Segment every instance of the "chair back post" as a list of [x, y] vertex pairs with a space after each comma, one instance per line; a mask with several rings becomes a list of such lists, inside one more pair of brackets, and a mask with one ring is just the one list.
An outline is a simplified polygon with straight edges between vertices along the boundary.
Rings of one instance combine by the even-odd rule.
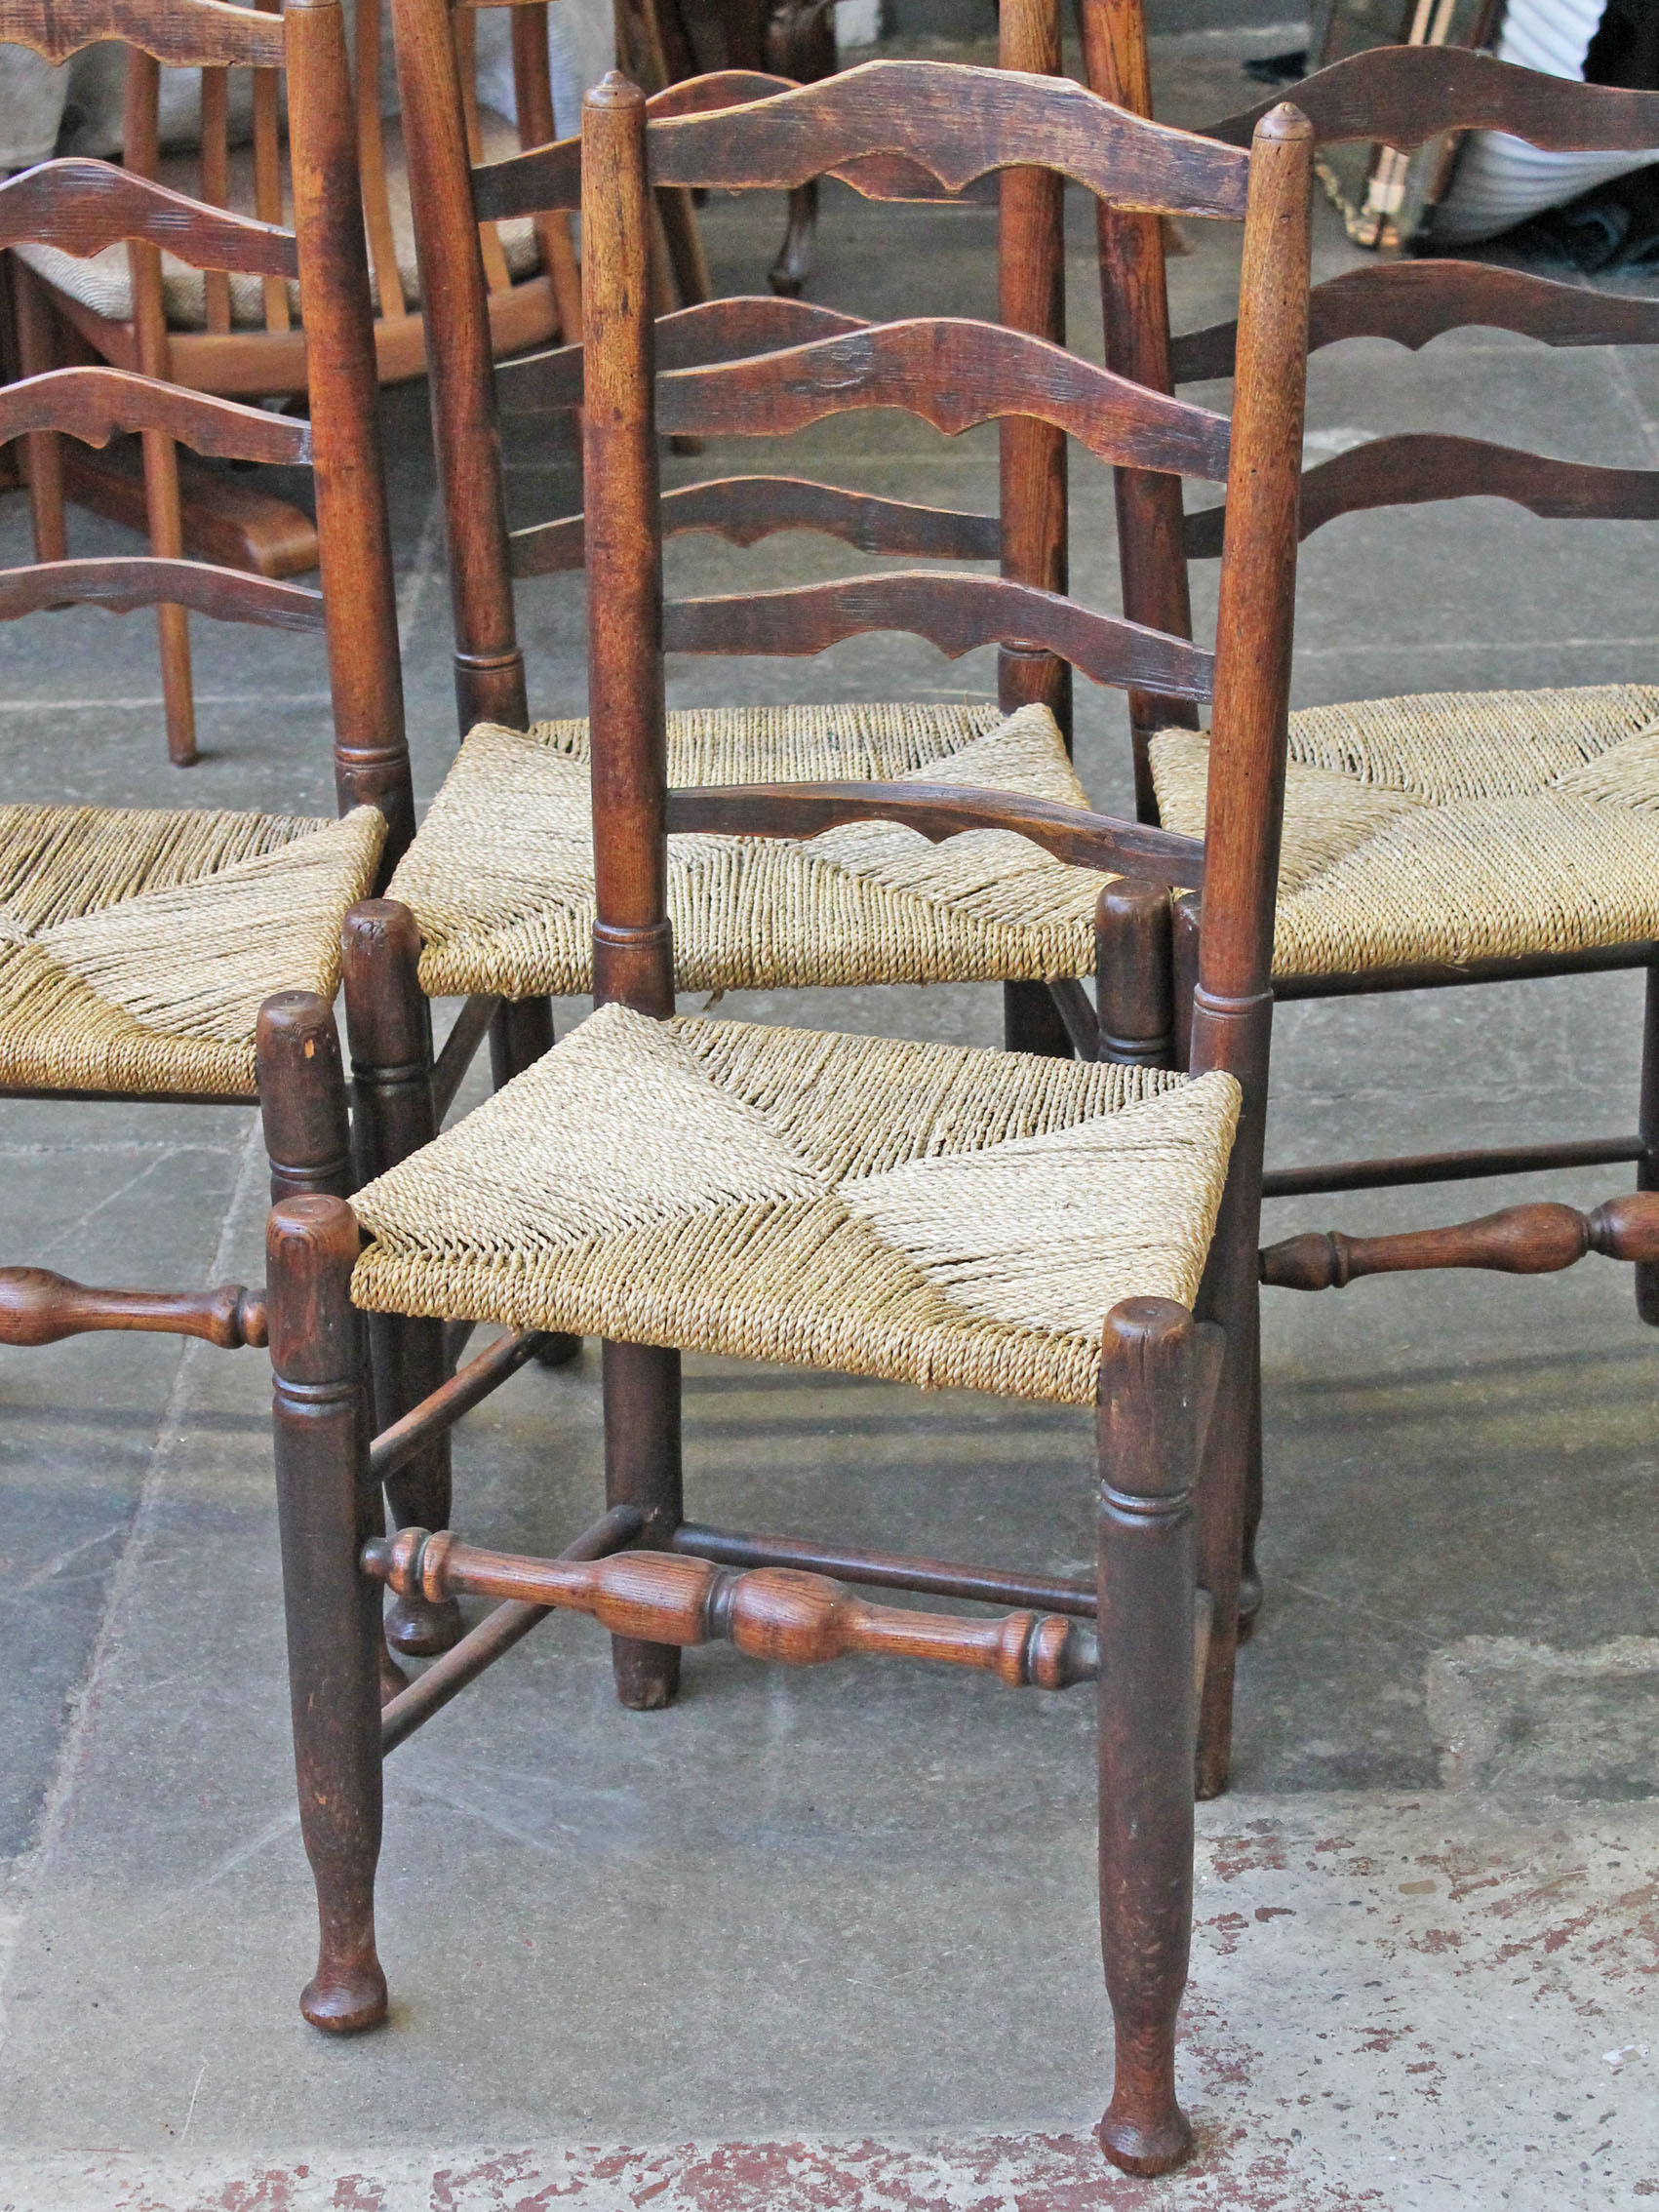
[[666, 893], [667, 778], [658, 466], [654, 404], [654, 328], [650, 275], [653, 207], [647, 177], [645, 94], [612, 71], [584, 99], [581, 154], [584, 258], [584, 463], [589, 647], [589, 715], [596, 895], [593, 984], [596, 1005], [619, 1000], [643, 1012], [665, 1017], [673, 1011], [673, 958]]
[[[1028, 417], [1012, 416], [1000, 422], [1001, 574], [1014, 581], [1062, 594], [1068, 589], [1067, 441], [1062, 431]], [[999, 183], [999, 321], [1063, 346], [1066, 336], [1063, 232], [1063, 180], [1055, 171], [1020, 167], [1003, 172]], [[1001, 0], [998, 59], [1003, 69], [1056, 77], [1063, 73], [1059, 12], [1054, 0]], [[1071, 750], [1072, 669], [1061, 657], [1005, 645], [998, 652], [999, 706], [1008, 714], [1034, 701], [1050, 707]]]
[[356, 149], [356, 133], [343, 16], [338, 0], [289, 0], [285, 10], [293, 188], [309, 391], [324, 610], [335, 713], [336, 784], [341, 810], [362, 803], [379, 807], [389, 825], [382, 866], [389, 870], [414, 836], [414, 805], [405, 725], [392, 556], [379, 426], [378, 390]]
[[[1154, 390], [1172, 391], [1165, 258], [1162, 218], [1149, 213], [1124, 210], [1099, 200], [1096, 218], [1105, 361], [1111, 370]], [[1119, 468], [1114, 472], [1123, 607], [1128, 618], [1174, 635], [1192, 636], [1192, 615], [1183, 536], [1183, 501], [1180, 480], [1166, 474]], [[1143, 0], [1082, 0], [1081, 16], [1086, 80], [1091, 89], [1137, 115], [1153, 115]], [[1131, 691], [1128, 701], [1138, 819], [1159, 820], [1149, 755], [1150, 740], [1162, 727], [1199, 727], [1193, 703]]]
[[463, 94], [448, 0], [393, 0], [396, 57], [406, 145], [419, 153], [409, 165], [410, 193], [420, 265], [430, 396], [443, 502], [455, 647], [455, 687], [461, 731], [486, 719], [519, 731], [530, 727], [523, 653], [516, 635], [511, 567], [501, 476], [489, 311], [464, 125]]

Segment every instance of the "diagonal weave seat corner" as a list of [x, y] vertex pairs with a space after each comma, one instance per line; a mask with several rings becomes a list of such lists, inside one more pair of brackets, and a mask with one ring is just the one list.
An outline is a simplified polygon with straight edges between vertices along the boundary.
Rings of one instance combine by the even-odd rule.
[[[1276, 923], [1274, 974], [1286, 978], [1573, 952], [1659, 938], [1659, 687], [1606, 686], [1555, 691], [1436, 693], [1302, 710], [1289, 716], [1288, 768]], [[1208, 738], [1191, 731], [1165, 730], [1153, 740], [1151, 757], [1162, 821], [1172, 830], [1204, 834]]]
[[[679, 986], [691, 990], [904, 982], [1050, 980], [1092, 972], [1094, 907], [1103, 877], [1056, 860], [1011, 831], [972, 831], [934, 846], [904, 825], [875, 822], [840, 826], [804, 842], [687, 834], [668, 840], [668, 888]], [[486, 724], [472, 730], [389, 889], [415, 911], [423, 937], [420, 981], [429, 995], [575, 996], [590, 991], [594, 896], [587, 723], [562, 720], [520, 732]], [[668, 716], [669, 785], [895, 779], [991, 787], [1078, 807], [1088, 806], [1048, 710], [1028, 706], [1006, 718], [992, 705], [757, 707], [674, 712]]]
[[371, 1310], [475, 1319], [1050, 1402], [1093, 1403], [1105, 1314], [1126, 1297], [1196, 1298], [1223, 1188], [1241, 1093], [1235, 1080], [684, 1017], [661, 1023], [614, 1004], [602, 1008], [465, 1121], [361, 1191], [352, 1204], [370, 1238], [352, 1279], [355, 1301]]
[[255, 1041], [258, 1006], [272, 993], [300, 988], [333, 1000], [339, 978], [341, 923], [348, 907], [371, 890], [386, 828], [376, 809], [359, 808], [339, 821], [243, 813], [10, 805], [0, 808], [0, 1085], [27, 1088], [256, 1096]]

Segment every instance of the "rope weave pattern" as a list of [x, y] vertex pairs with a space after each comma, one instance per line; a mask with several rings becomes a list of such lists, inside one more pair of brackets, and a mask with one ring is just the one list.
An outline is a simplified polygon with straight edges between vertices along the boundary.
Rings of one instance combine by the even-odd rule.
[[[1556, 691], [1431, 694], [1313, 709], [1291, 714], [1274, 963], [1276, 976], [1305, 976], [1577, 951], [1659, 937], [1659, 688], [1609, 686]], [[1203, 836], [1209, 744], [1204, 733], [1169, 729], [1153, 739], [1151, 757], [1162, 820], [1171, 829]]]
[[1093, 1403], [1104, 1317], [1127, 1296], [1195, 1299], [1221, 1197], [1241, 1095], [1234, 1080], [689, 1018], [659, 1023], [616, 1005], [603, 1007], [466, 1120], [358, 1194], [353, 1205], [372, 1238], [354, 1271], [353, 1298], [372, 1310], [494, 1321], [1038, 1400]]
[[[966, 980], [1057, 979], [1092, 970], [1094, 905], [1104, 877], [1057, 861], [1010, 831], [971, 831], [934, 847], [910, 828], [881, 822], [841, 826], [805, 842], [682, 835], [669, 839], [668, 890], [679, 987], [690, 990]], [[580, 995], [590, 990], [594, 904], [587, 724], [569, 720], [519, 732], [482, 724], [471, 732], [389, 890], [416, 913], [423, 940], [420, 979], [429, 995]], [[1081, 807], [1088, 805], [1048, 710], [1029, 706], [1005, 721], [993, 706], [878, 706], [705, 709], [669, 715], [668, 770], [671, 785], [828, 780], [903, 780], [989, 786]]]
[[251, 814], [0, 806], [0, 1085], [88, 1089], [255, 1093], [255, 1031], [258, 1005], [275, 991], [305, 988], [332, 1000], [339, 982], [339, 931], [346, 909], [372, 888], [385, 827], [378, 810], [362, 807], [338, 822]]

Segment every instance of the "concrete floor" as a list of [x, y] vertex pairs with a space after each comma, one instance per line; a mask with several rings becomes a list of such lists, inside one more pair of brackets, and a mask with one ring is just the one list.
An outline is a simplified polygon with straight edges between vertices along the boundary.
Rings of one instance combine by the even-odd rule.
[[[1242, 1670], [1234, 1793], [1202, 1811], [1198, 1921], [1182, 2068], [1201, 2151], [1185, 2174], [1155, 2186], [1113, 2177], [1088, 2141], [1110, 2067], [1094, 1925], [1089, 1702], [1013, 1697], [975, 1679], [872, 1666], [791, 1674], [699, 1651], [672, 1715], [630, 1717], [612, 1703], [602, 1640], [557, 1620], [392, 1761], [379, 1898], [394, 2014], [386, 2032], [341, 2047], [305, 2029], [295, 2004], [312, 1947], [310, 1890], [293, 1808], [262, 1360], [118, 1335], [0, 1361], [6, 1737], [0, 1779], [0, 2207], [501, 2212], [514, 2206], [1120, 2208], [1606, 2207], [1659, 2198], [1659, 1542], [1652, 1514], [1656, 1357], [1620, 1271], [1596, 1260], [1545, 1281], [1426, 1276], [1266, 1307], [1267, 1608]], [[1089, 1424], [1072, 1413], [703, 1360], [688, 1363], [688, 1488], [701, 1519], [1076, 1571], [1090, 1554]], [[1305, 552], [1296, 699], [1650, 677], [1659, 657], [1648, 529], [1560, 526], [1480, 503], [1344, 521]], [[1281, 1162], [1633, 1126], [1640, 991], [1617, 977], [1286, 1010], [1278, 1030], [1272, 1156]], [[206, 760], [185, 777], [165, 769], [148, 624], [76, 612], [8, 633], [0, 716], [8, 794], [327, 810], [324, 671], [302, 643], [195, 625]], [[262, 1164], [246, 1115], [9, 1105], [0, 1127], [7, 1253], [95, 1281], [258, 1280]], [[1659, 463], [1659, 366], [1634, 353], [1549, 354], [1477, 332], [1409, 355], [1363, 344], [1316, 362], [1310, 420], [1317, 451], [1367, 429], [1434, 423], [1612, 462]], [[574, 1373], [525, 1372], [460, 1430], [457, 1520], [482, 1542], [554, 1548], [597, 1510], [601, 1442], [593, 1356]], [[813, 296], [869, 311], [989, 302], [984, 212], [875, 209], [830, 187]], [[453, 749], [446, 611], [421, 394], [387, 401], [416, 788], [429, 794]], [[808, 666], [673, 663], [672, 700], [986, 695], [991, 665], [890, 637], [854, 641]], [[964, 505], [992, 496], [995, 444], [878, 415], [810, 433], [806, 446], [849, 481]], [[731, 999], [730, 1013], [995, 1043], [998, 995], [968, 989]], [[1293, 43], [1273, 29], [1160, 43], [1160, 93], [1175, 120], [1244, 104], [1238, 57]], [[1275, 1205], [1269, 1227], [1412, 1225], [1543, 1194], [1522, 1183]], [[581, 593], [568, 578], [524, 591], [537, 704], [580, 711]], [[508, 436], [519, 520], [574, 503], [566, 433], [532, 421]], [[1076, 586], [1114, 599], [1110, 485], [1086, 456], [1074, 466]], [[775, 239], [776, 211], [718, 201], [706, 220], [719, 284], [752, 289]], [[1080, 696], [1079, 761], [1098, 804], [1126, 799], [1125, 718], [1115, 697]], [[1234, 241], [1199, 224], [1172, 275], [1178, 328], [1224, 311]], [[756, 560], [697, 538], [675, 545], [671, 586], [715, 590]], [[831, 573], [837, 549], [804, 538], [766, 548], [770, 576]], [[1073, 319], [1092, 338], [1088, 223], [1074, 209]], [[0, 504], [0, 560], [26, 558], [18, 499]], [[1605, 1172], [1547, 1186], [1582, 1204], [1619, 1187]], [[1320, 274], [1351, 257], [1322, 210]]]

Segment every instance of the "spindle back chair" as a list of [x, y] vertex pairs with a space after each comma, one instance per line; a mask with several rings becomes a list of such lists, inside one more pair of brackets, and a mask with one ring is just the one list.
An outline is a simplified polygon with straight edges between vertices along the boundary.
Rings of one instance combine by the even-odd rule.
[[[26, 241], [17, 251], [18, 330], [24, 373], [40, 374], [64, 358], [99, 359], [195, 390], [249, 400], [302, 399], [307, 391], [306, 311], [296, 280], [244, 268], [196, 270], [167, 245], [111, 243], [100, 255], [73, 256], [46, 241]], [[121, 449], [91, 463], [39, 433], [30, 443], [30, 488], [37, 559], [60, 558], [66, 550], [65, 495], [148, 531], [155, 554], [175, 558], [186, 548], [279, 577], [314, 568], [317, 538], [300, 510], [216, 478], [194, 481], [186, 500], [172, 446], [157, 435], [143, 441], [141, 471], [129, 473]], [[294, 200], [285, 146], [281, 0], [256, 0], [270, 20], [236, 55], [251, 73], [252, 146], [232, 145], [231, 61], [202, 67], [200, 152], [164, 154], [159, 138], [161, 64], [137, 43], [128, 51], [123, 166], [131, 174], [280, 228]], [[379, 112], [383, 0], [357, 0], [352, 32], [351, 99], [374, 296], [374, 363], [381, 384], [405, 381], [425, 371], [426, 341], [410, 220], [407, 156], [399, 124]], [[499, 355], [580, 334], [579, 279], [567, 217], [555, 215], [480, 230], [490, 345]], [[478, 5], [510, 4], [518, 145], [534, 146], [555, 138], [546, 33], [547, 0], [460, 0], [449, 16], [472, 156], [500, 154], [513, 133], [479, 105], [474, 29]], [[159, 612], [169, 753], [176, 766], [197, 759], [187, 619], [181, 607]]]
[[[1409, 1185], [1632, 1162], [1642, 1194], [1659, 1188], [1659, 769], [1645, 740], [1659, 708], [1656, 685], [1536, 693], [1444, 694], [1309, 710], [1290, 717], [1285, 876], [1282, 879], [1273, 990], [1279, 1000], [1432, 988], [1629, 968], [1647, 976], [1637, 1130], [1623, 1135], [1265, 1170], [1265, 1196]], [[1471, 51], [1377, 48], [1319, 70], [1294, 92], [1321, 143], [1374, 139], [1405, 153], [1446, 132], [1490, 128], [1552, 150], [1659, 147], [1659, 94], [1562, 82]], [[1512, 268], [1447, 258], [1374, 261], [1318, 285], [1310, 295], [1309, 352], [1357, 336], [1385, 337], [1412, 350], [1467, 325], [1497, 327], [1550, 345], [1659, 343], [1659, 305]], [[1438, 431], [1380, 436], [1306, 470], [1299, 498], [1301, 538], [1347, 512], [1479, 496], [1499, 496], [1542, 516], [1659, 521], [1659, 471], [1593, 466]], [[1326, 1288], [1382, 1269], [1467, 1266], [1544, 1272], [1596, 1247], [1634, 1260], [1640, 1318], [1659, 1325], [1659, 1273], [1639, 1206], [1613, 1201], [1623, 1233], [1586, 1228], [1572, 1209], [1543, 1205], [1419, 1237], [1295, 1239], [1263, 1254], [1263, 1281], [1302, 1288]], [[1143, 216], [1103, 209], [1098, 229], [1108, 361], [1159, 388], [1234, 375], [1238, 325], [1231, 320], [1170, 339], [1161, 235]], [[1186, 564], [1222, 551], [1224, 510], [1187, 513], [1171, 477], [1120, 470], [1117, 489], [1125, 611], [1184, 635], [1192, 627]], [[1145, 693], [1131, 701], [1139, 814], [1190, 828], [1204, 817], [1203, 743], [1191, 702]], [[1140, 0], [1090, 0], [1084, 18], [1092, 79], [1138, 113], [1152, 107]], [[1190, 898], [1176, 905], [1175, 972], [1192, 972], [1200, 910]], [[1249, 1492], [1245, 1614], [1260, 1600], [1252, 1543], [1261, 1501], [1258, 1434]], [[1244, 144], [1266, 102], [1209, 128], [1215, 142]], [[1346, 910], [1340, 928], [1321, 902], [1324, 884]], [[1468, 864], [1471, 835], [1489, 856], [1481, 877]]]
[[[117, 240], [196, 267], [304, 287], [313, 419], [285, 417], [107, 364], [57, 368], [0, 387], [0, 441], [65, 436], [97, 446], [125, 431], [217, 455], [312, 466], [321, 547], [321, 590], [164, 554], [51, 560], [0, 572], [0, 622], [79, 604], [121, 613], [160, 604], [326, 639], [339, 820], [11, 803], [1, 810], [0, 1096], [262, 1105], [277, 1192], [349, 1189], [345, 1102], [332, 1006], [340, 970], [341, 924], [409, 842], [414, 820], [342, 17], [336, 0], [291, 0], [284, 20], [205, 0], [81, 0], [70, 19], [42, 0], [0, 0], [0, 35], [59, 60], [90, 42], [118, 35], [167, 65], [288, 62], [296, 209], [292, 229], [209, 206], [103, 161], [55, 159], [0, 183], [0, 246], [39, 240], [67, 255], [96, 255]], [[99, 1327], [184, 1331], [226, 1344], [263, 1341], [263, 1294], [85, 1290], [36, 1269], [0, 1270], [0, 1343], [37, 1344]]]
[[[307, 1200], [274, 1208], [268, 1238], [279, 1481], [301, 1820], [318, 1889], [322, 1952], [301, 2008], [318, 2027], [355, 2032], [386, 2009], [372, 1918], [383, 1757], [555, 1606], [589, 1612], [612, 1631], [618, 1694], [637, 1709], [671, 1701], [683, 1646], [725, 1636], [755, 1656], [802, 1664], [880, 1650], [990, 1669], [1012, 1684], [1100, 1680], [1102, 1929], [1119, 2061], [1102, 2144], [1129, 2171], [1162, 2172], [1191, 2141], [1173, 2090], [1173, 2035], [1188, 1949], [1194, 1783], [1225, 1758], [1242, 1449], [1253, 1349], [1256, 1198], [1268, 1046], [1270, 921], [1293, 585], [1311, 180], [1307, 127], [1287, 108], [1263, 123], [1249, 157], [1137, 120], [1065, 81], [923, 62], [876, 63], [735, 109], [665, 115], [615, 75], [587, 98], [581, 152], [586, 332], [583, 382], [595, 870], [594, 1014], [490, 1103], [342, 1204]], [[1189, 1075], [675, 1018], [669, 835], [780, 838], [875, 819], [937, 840], [995, 829], [1146, 888], [1204, 880], [1209, 904]], [[1232, 426], [1000, 325], [920, 319], [660, 371], [650, 305], [651, 191], [659, 185], [791, 188], [812, 175], [926, 172], [947, 187], [1040, 163], [1122, 204], [1244, 219], [1243, 376]], [[888, 572], [849, 582], [664, 604], [657, 437], [666, 427], [760, 433], [868, 406], [896, 406], [952, 428], [1021, 413], [1126, 463], [1229, 477], [1229, 519], [1215, 656], [1014, 580]], [[1099, 1406], [1102, 1502], [1095, 1584], [839, 1552], [844, 1580], [1052, 1606], [993, 1622], [884, 1609], [803, 1568], [830, 1562], [810, 1544], [704, 1529], [685, 1521], [679, 1453], [683, 1348]], [[965, 783], [844, 782], [670, 789], [663, 652], [671, 645], [812, 653], [832, 639], [891, 627], [1065, 656], [1097, 681], [1213, 698], [1219, 767], [1205, 843]], [[377, 1479], [403, 1469], [556, 1330], [603, 1336], [608, 1514], [556, 1562], [489, 1554], [425, 1528], [381, 1537]], [[362, 1310], [375, 1319], [500, 1321], [514, 1329], [371, 1443], [361, 1418]], [[385, 1586], [433, 1606], [469, 1592], [506, 1600], [380, 1714], [375, 1661]], [[562, 152], [506, 163], [490, 187], [495, 205], [542, 191]], [[405, 1001], [418, 1005], [414, 917], [399, 907], [407, 939]]]

